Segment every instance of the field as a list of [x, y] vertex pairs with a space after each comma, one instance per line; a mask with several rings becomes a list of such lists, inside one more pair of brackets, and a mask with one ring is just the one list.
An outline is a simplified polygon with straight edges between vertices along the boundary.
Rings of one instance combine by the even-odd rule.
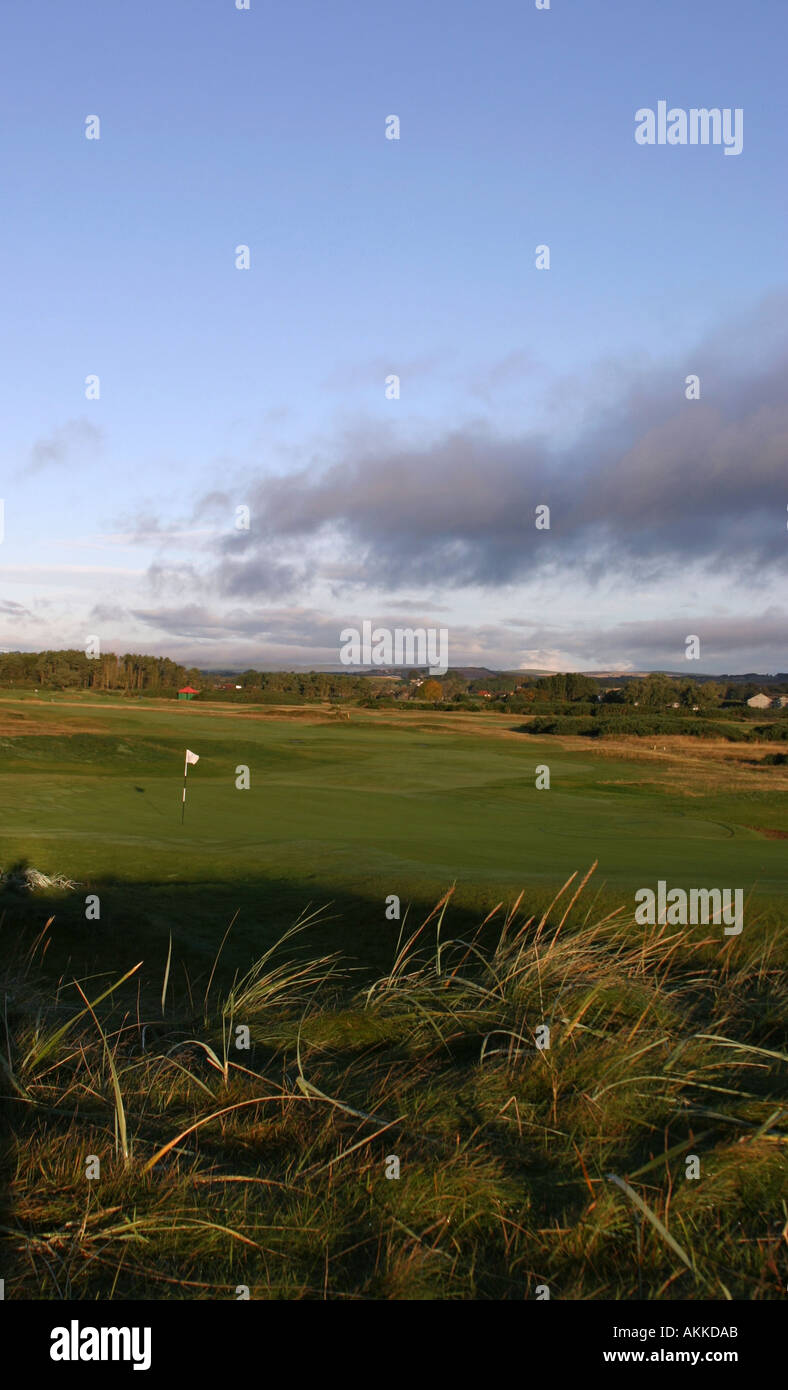
[[[788, 909], [788, 767], [760, 762], [774, 747], [622, 738], [591, 747], [583, 738], [531, 738], [522, 717], [307, 707], [258, 708], [12, 692], [0, 698], [0, 870], [22, 862], [77, 883], [72, 890], [0, 891], [11, 1147], [4, 1153], [9, 1280], [25, 1296], [201, 1297], [245, 1283], [265, 1297], [531, 1297], [546, 1282], [553, 1297], [776, 1298], [785, 1284], [784, 1119], [785, 922]], [[645, 930], [633, 924], [633, 892], [661, 880], [671, 886], [743, 887], [746, 903], [743, 937], [726, 940], [719, 926]], [[706, 1182], [684, 1182], [684, 1154], [700, 1153]], [[184, 748], [198, 752], [180, 824]], [[534, 1051], [534, 1029], [547, 1019], [554, 1034], [548, 1051]], [[85, 1182], [85, 1154], [102, 1155], [101, 1184]], [[233, 1050], [237, 1025], [251, 1027], [251, 1052]], [[381, 1177], [389, 1154], [403, 1164], [399, 1183]], [[86, 920], [85, 895], [99, 898], [100, 919]], [[550, 790], [536, 790], [536, 767], [547, 765]], [[249, 767], [250, 789], [236, 788], [237, 768]], [[394, 894], [402, 901], [399, 920], [385, 906]], [[266, 956], [300, 918], [301, 929]]]
[[[0, 798], [13, 812], [0, 831], [0, 868], [24, 856], [39, 869], [97, 887], [121, 883], [130, 903], [143, 890], [155, 932], [177, 926], [188, 898], [192, 931], [220, 920], [225, 901], [242, 909], [240, 931], [259, 936], [285, 928], [307, 903], [345, 905], [336, 929], [344, 949], [383, 964], [395, 934], [383, 914], [388, 894], [428, 907], [456, 881], [455, 908], [477, 912], [526, 888], [531, 906], [539, 910], [571, 873], [598, 861], [594, 887], [616, 904], [661, 877], [671, 884], [741, 886], [752, 896], [752, 913], [771, 917], [788, 892], [788, 800], [788, 767], [754, 766], [769, 746], [703, 745], [694, 740], [623, 740], [591, 750], [583, 739], [533, 739], [516, 731], [523, 721], [502, 715], [475, 716], [349, 711], [350, 717], [323, 709], [229, 711], [184, 704], [63, 699], [38, 703], [33, 699], [0, 701]], [[184, 747], [189, 744], [201, 757], [189, 775], [186, 822], [180, 823]], [[550, 790], [536, 790], [536, 767], [550, 766]], [[249, 767], [250, 789], [236, 790], [236, 766]], [[116, 919], [102, 915], [107, 932]]]

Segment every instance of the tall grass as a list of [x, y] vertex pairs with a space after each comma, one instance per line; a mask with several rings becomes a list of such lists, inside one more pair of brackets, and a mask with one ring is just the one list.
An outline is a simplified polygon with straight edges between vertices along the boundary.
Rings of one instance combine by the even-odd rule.
[[[46, 931], [5, 966], [2, 1089], [9, 1136], [2, 1159], [10, 1193], [2, 1219], [6, 1289], [10, 1298], [234, 1298], [242, 1285], [255, 1297], [297, 1299], [524, 1299], [546, 1285], [553, 1299], [782, 1299], [787, 1281], [785, 975], [780, 943], [757, 932], [730, 939], [701, 928], [637, 928], [624, 910], [596, 919], [583, 906], [587, 877], [569, 884], [539, 920], [498, 904], [470, 939], [451, 937], [451, 893], [413, 931], [405, 923], [389, 973], [360, 990], [336, 958], [309, 955], [309, 914], [237, 979], [219, 984], [216, 961], [202, 999], [200, 981], [181, 983], [168, 953], [163, 984], [138, 965], [115, 981], [49, 981], [44, 964]], [[99, 1180], [85, 1178], [88, 1154], [102, 1160]], [[700, 1178], [687, 1178], [686, 1159], [700, 1159]], [[238, 1049], [239, 1027], [250, 1029], [251, 1049]]]

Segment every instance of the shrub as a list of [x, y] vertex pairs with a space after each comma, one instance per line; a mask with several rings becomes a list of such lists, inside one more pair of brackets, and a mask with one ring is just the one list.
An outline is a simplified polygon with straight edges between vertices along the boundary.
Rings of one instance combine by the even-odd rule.
[[[558, 716], [537, 717], [521, 728], [522, 732], [556, 735], [576, 735], [590, 737], [601, 737], [615, 735], [635, 735], [642, 736], [679, 734], [702, 738], [726, 739], [730, 741], [745, 741], [758, 736], [758, 731], [739, 730], [733, 723], [681, 716], [674, 713], [664, 714], [609, 706], [590, 717]], [[768, 731], [761, 736], [770, 739], [786, 737], [778, 731], [780, 726], [766, 726]]]

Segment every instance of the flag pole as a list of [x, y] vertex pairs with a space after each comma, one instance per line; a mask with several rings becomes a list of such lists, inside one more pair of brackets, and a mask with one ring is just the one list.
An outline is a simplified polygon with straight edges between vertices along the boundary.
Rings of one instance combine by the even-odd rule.
[[190, 762], [196, 764], [199, 760], [199, 756], [187, 747], [185, 756], [184, 775], [184, 780], [182, 798], [182, 808], [181, 825], [184, 823], [186, 794], [188, 766]]

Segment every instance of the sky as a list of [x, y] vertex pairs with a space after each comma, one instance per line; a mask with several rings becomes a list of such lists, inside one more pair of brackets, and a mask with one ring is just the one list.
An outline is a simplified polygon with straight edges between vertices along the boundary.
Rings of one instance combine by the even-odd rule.
[[[4, 360], [0, 380], [0, 649], [84, 647], [163, 654], [199, 667], [338, 667], [342, 630], [363, 624], [446, 629], [450, 664], [562, 670], [685, 670], [688, 636], [699, 638], [691, 673], [788, 670], [788, 277], [786, 273], [787, 11], [784, 0], [661, 0], [643, 6], [621, 0], [405, 0], [398, 3], [237, 0], [40, 0], [4, 8], [0, 22], [3, 215], [0, 236]], [[741, 111], [741, 152], [726, 154], [725, 144], [639, 144], [636, 112], [671, 107]], [[550, 525], [536, 528], [536, 508], [547, 506]]]

